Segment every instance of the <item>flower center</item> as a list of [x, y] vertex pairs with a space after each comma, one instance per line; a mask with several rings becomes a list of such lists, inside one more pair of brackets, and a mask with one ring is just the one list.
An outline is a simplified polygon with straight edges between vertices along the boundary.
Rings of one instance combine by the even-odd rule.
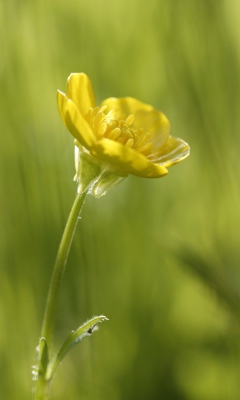
[[131, 147], [137, 151], [146, 155], [146, 156], [150, 154], [150, 150], [153, 144], [153, 143], [149, 141], [150, 133], [144, 132], [143, 128], [137, 129], [133, 128], [132, 125], [135, 118], [133, 114], [126, 117], [122, 116], [117, 119], [114, 118], [113, 111], [111, 111], [107, 114], [103, 113], [107, 107], [106, 105], [101, 107], [91, 108], [85, 116], [85, 118], [89, 124], [93, 131], [98, 141], [104, 138], [116, 141], [126, 146]]

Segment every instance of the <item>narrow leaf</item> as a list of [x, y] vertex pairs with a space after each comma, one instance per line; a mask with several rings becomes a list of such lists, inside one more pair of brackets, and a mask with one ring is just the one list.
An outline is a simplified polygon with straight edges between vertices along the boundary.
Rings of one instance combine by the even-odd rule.
[[57, 368], [60, 364], [68, 352], [76, 345], [80, 342], [86, 337], [91, 335], [94, 331], [98, 329], [98, 324], [109, 319], [102, 315], [94, 317], [87, 321], [76, 330], [75, 331], [71, 331], [60, 349], [52, 359], [48, 367], [46, 375], [47, 379], [51, 379], [56, 371]]

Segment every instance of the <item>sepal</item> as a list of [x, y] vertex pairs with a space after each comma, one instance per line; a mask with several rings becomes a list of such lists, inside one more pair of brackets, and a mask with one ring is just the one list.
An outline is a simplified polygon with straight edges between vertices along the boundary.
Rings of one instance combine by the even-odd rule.
[[77, 190], [80, 194], [86, 191], [90, 194], [98, 198], [106, 194], [109, 189], [115, 186], [128, 176], [128, 174], [122, 172], [120, 173], [111, 167], [111, 165], [102, 162], [97, 158], [88, 153], [76, 140], [75, 142], [75, 160], [76, 174], [74, 180], [78, 182], [78, 188]]
[[77, 191], [81, 194], [88, 190], [98, 179], [101, 174], [102, 170], [102, 165], [96, 159], [81, 148], [79, 146], [75, 146], [75, 160], [76, 174], [74, 180], [78, 182], [78, 187]]
[[119, 184], [122, 180], [126, 178], [127, 174], [126, 176], [121, 176], [116, 174], [116, 173], [106, 170], [108, 171], [104, 171], [92, 188], [90, 193], [97, 198], [99, 198], [107, 193], [108, 190], [113, 187]]

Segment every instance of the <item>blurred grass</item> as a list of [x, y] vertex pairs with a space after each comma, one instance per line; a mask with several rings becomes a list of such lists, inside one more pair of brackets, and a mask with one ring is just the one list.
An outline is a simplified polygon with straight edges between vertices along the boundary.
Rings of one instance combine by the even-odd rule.
[[92, 338], [85, 341], [63, 364], [53, 383], [52, 399], [102, 399], [239, 400], [239, 290], [240, 284], [239, 225], [240, 221], [239, 158], [240, 42], [238, 17], [240, 10], [239, 2], [204, 0], [200, 2], [189, 0], [109, 1], [67, 1], [10, 1], [0, 3], [0, 34], [1, 46], [0, 69], [0, 114], [1, 126], [0, 169], [0, 204], [1, 208], [0, 245], [1, 278], [0, 283], [0, 398], [6, 400], [31, 398], [31, 366], [34, 362], [34, 350], [37, 343], [48, 285], [58, 245], [75, 194], [73, 152], [73, 141], [59, 119], [55, 96], [56, 88], [64, 90], [67, 76], [72, 72], [85, 71], [92, 80], [99, 101], [110, 96], [133, 96], [153, 105], [165, 112], [171, 122], [173, 135], [182, 137], [191, 144], [191, 157], [169, 171], [169, 176], [161, 180], [143, 180], [131, 177], [100, 200], [88, 198], [75, 237], [62, 290], [56, 325], [56, 342], [60, 344], [68, 332], [93, 315], [103, 313], [111, 319]]

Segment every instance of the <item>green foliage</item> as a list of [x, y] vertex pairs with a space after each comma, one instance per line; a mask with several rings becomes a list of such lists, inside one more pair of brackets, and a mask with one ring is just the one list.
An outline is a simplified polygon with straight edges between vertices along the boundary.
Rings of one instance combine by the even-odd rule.
[[64, 400], [75, 399], [202, 400], [238, 400], [240, 388], [239, 377], [239, 317], [240, 256], [239, 251], [240, 202], [239, 176], [240, 172], [239, 151], [240, 141], [239, 88], [240, 66], [239, 3], [233, 0], [207, 0], [197, 1], [149, 0], [85, 1], [81, 0], [21, 1], [8, 0], [0, 4], [1, 59], [0, 64], [0, 109], [1, 131], [0, 162], [0, 262], [1, 268], [0, 291], [0, 398], [10, 400], [31, 398], [31, 376], [49, 282], [59, 243], [76, 191], [76, 184], [72, 181], [74, 174], [73, 141], [58, 116], [55, 93], [57, 89], [65, 90], [66, 77], [72, 72], [86, 72], [92, 80], [99, 101], [107, 97], [133, 96], [162, 110], [171, 122], [173, 135], [185, 139], [191, 146], [191, 156], [184, 162], [170, 169], [168, 177], [158, 180], [145, 180], [131, 176], [99, 200], [88, 197], [77, 228], [65, 275], [56, 321], [55, 337], [58, 348], [77, 321], [87, 319], [91, 315], [107, 315], [110, 321], [100, 327], [100, 332], [82, 343], [68, 356], [57, 372], [52, 389], [52, 399]]

